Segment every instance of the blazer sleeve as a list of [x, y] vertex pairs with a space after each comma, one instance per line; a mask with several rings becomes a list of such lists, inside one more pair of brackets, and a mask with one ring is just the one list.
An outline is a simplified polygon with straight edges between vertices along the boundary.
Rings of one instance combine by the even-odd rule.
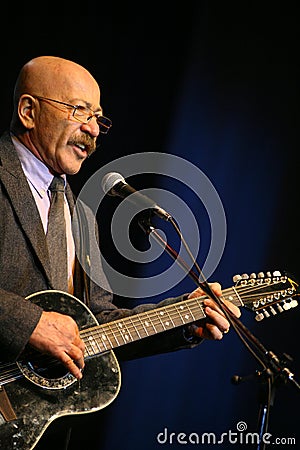
[[39, 306], [34, 304], [20, 296], [0, 289], [0, 340], [1, 344], [0, 349], [0, 360], [5, 361], [15, 361], [24, 349], [28, 341], [42, 314], [42, 310]]

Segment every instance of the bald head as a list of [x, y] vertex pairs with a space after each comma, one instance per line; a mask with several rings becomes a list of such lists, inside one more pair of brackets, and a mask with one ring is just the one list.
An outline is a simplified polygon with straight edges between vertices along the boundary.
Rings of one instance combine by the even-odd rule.
[[63, 58], [51, 56], [40, 56], [26, 63], [21, 70], [15, 86], [14, 99], [16, 105], [21, 95], [25, 93], [34, 94], [44, 96], [60, 96], [67, 92], [69, 97], [72, 96], [72, 90], [77, 90], [90, 91], [92, 86], [95, 91], [99, 90], [97, 82], [85, 68], [74, 62]]
[[100, 90], [97, 82], [87, 69], [80, 65], [70, 60], [54, 56], [41, 56], [33, 59], [26, 63], [22, 68], [16, 82], [14, 92], [14, 109], [12, 121], [12, 130], [18, 125], [18, 105], [20, 97], [24, 94], [28, 94], [54, 98], [62, 101], [69, 102], [73, 99], [86, 99], [89, 104], [89, 98], [97, 98], [97, 102], [100, 103]]

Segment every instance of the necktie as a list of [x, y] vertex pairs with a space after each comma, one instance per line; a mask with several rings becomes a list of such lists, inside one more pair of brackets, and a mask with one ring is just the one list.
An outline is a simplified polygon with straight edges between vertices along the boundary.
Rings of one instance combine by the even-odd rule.
[[46, 236], [51, 267], [52, 279], [53, 288], [67, 292], [68, 288], [67, 252], [66, 231], [66, 226], [64, 214], [64, 179], [58, 176], [55, 176], [52, 181], [49, 187], [51, 194], [50, 206], [48, 218], [48, 224]]

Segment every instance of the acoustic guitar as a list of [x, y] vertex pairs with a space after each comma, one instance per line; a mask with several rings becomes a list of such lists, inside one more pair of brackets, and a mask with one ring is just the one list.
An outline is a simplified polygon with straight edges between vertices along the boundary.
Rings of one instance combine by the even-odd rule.
[[[100, 325], [88, 307], [74, 296], [60, 291], [46, 290], [30, 295], [27, 299], [48, 311], [55, 311], [72, 316], [77, 322], [81, 337], [85, 344], [85, 366], [82, 379], [78, 381], [63, 365], [51, 357], [28, 349], [16, 363], [0, 363], [0, 450], [33, 450], [46, 429], [56, 419], [67, 415], [91, 413], [105, 408], [117, 397], [121, 384], [121, 376], [119, 364], [113, 349], [193, 322], [205, 318], [203, 302], [206, 296], [186, 300]], [[281, 313], [298, 305], [299, 285], [286, 274], [282, 275], [277, 271], [272, 274], [245, 275], [236, 277], [234, 286], [223, 290], [223, 297], [239, 307], [244, 307], [254, 312], [258, 321]]]

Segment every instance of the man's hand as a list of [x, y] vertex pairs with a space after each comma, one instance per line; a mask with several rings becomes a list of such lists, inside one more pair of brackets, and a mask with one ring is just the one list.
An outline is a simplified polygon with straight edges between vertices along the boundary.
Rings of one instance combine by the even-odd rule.
[[[205, 307], [204, 311], [207, 318], [199, 321], [198, 321], [189, 327], [189, 331], [191, 335], [205, 339], [211, 339], [218, 340], [222, 339], [224, 333], [228, 333], [230, 326], [230, 324], [214, 300], [209, 297], [203, 301]], [[227, 300], [223, 300], [226, 306], [232, 311], [237, 318], [241, 316], [240, 309]], [[216, 296], [220, 297], [222, 294], [221, 285], [218, 283], [210, 283], [209, 285]], [[190, 294], [188, 298], [193, 298], [202, 296], [207, 294], [200, 288], [198, 288]]]
[[43, 353], [51, 355], [64, 364], [68, 371], [74, 375], [78, 379], [82, 378], [82, 370], [84, 366], [84, 353], [85, 345], [79, 335], [79, 330], [75, 321], [69, 316], [54, 312], [43, 312], [41, 317], [29, 340], [29, 344], [37, 350]]

